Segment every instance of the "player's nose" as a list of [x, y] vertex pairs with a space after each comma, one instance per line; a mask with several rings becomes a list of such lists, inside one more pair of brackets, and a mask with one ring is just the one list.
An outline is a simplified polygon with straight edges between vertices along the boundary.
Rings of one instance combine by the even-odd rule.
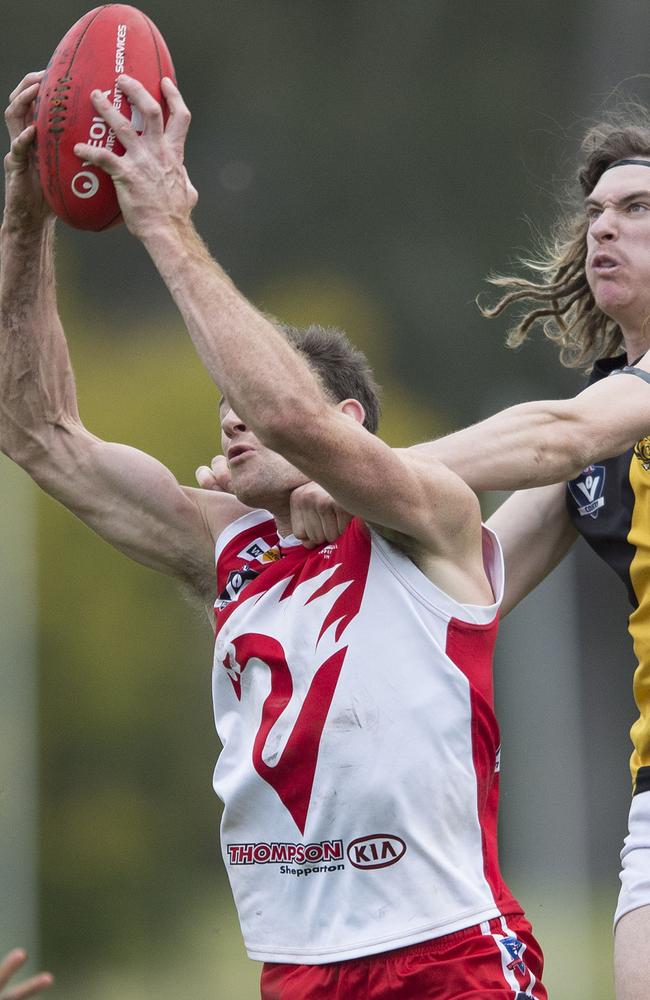
[[229, 408], [226, 412], [222, 414], [221, 421], [222, 431], [229, 437], [236, 433], [242, 433], [247, 429], [245, 424], [233, 409]]
[[605, 207], [595, 220], [591, 223], [590, 230], [590, 234], [599, 242], [615, 239], [617, 234], [617, 225], [616, 214], [613, 208]]

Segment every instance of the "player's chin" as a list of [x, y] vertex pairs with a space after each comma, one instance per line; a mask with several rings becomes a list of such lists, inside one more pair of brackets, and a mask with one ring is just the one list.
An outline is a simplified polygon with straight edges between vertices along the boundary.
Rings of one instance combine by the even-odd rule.
[[260, 505], [260, 490], [256, 483], [252, 481], [250, 477], [243, 475], [239, 475], [231, 469], [230, 471], [231, 477], [232, 492], [239, 501], [249, 507], [256, 507]]
[[599, 310], [608, 317], [616, 322], [624, 322], [630, 304], [629, 295], [625, 294], [624, 290], [616, 287], [613, 284], [608, 287], [599, 287], [597, 295], [594, 295], [594, 299]]

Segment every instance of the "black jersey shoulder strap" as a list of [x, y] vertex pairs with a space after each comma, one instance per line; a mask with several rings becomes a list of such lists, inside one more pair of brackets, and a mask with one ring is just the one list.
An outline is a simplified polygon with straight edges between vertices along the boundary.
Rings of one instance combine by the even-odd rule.
[[610, 373], [610, 377], [615, 375], [626, 374], [631, 374], [637, 376], [650, 384], [650, 373], [633, 366], [624, 366], [624, 367], [616, 369]]

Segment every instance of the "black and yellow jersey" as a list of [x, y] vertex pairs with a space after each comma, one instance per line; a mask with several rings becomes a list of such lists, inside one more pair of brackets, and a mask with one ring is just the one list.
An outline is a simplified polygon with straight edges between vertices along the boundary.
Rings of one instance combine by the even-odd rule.
[[[634, 673], [633, 690], [640, 716], [629, 731], [634, 747], [630, 762], [634, 792], [650, 791], [650, 435], [620, 456], [593, 464], [567, 484], [567, 504], [570, 516], [580, 534], [617, 574], [626, 586], [632, 607], [628, 625], [638, 665]], [[626, 358], [622, 356], [597, 362], [592, 373], [590, 384], [610, 375], [626, 365]]]

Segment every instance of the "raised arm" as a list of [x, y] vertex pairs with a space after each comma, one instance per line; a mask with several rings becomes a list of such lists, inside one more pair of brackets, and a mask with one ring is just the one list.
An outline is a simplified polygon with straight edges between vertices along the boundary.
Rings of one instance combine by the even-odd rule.
[[319, 482], [349, 511], [392, 532], [406, 535], [437, 556], [460, 559], [479, 539], [479, 505], [469, 489], [442, 464], [395, 452], [363, 428], [353, 405], [332, 406], [308, 366], [277, 329], [241, 295], [207, 251], [189, 220], [196, 196], [182, 165], [189, 114], [176, 87], [168, 79], [162, 82], [170, 113], [166, 128], [159, 105], [134, 79], [121, 77], [120, 86], [142, 113], [145, 124], [142, 136], [97, 91], [93, 96], [95, 107], [113, 129], [127, 152], [123, 157], [82, 144], [74, 151], [112, 174], [127, 226], [144, 244], [180, 310], [202, 362], [232, 408], [265, 446], [280, 454], [309, 478]]
[[169, 470], [150, 457], [127, 446], [103, 442], [86, 430], [79, 417], [73, 372], [56, 304], [54, 261], [54, 220], [45, 204], [31, 163], [30, 150], [35, 136], [31, 116], [41, 74], [29, 74], [12, 95], [6, 117], [12, 148], [5, 159], [6, 203], [0, 238], [0, 449], [21, 466], [47, 491], [109, 542], [141, 563], [178, 577], [206, 597], [214, 588], [213, 541], [221, 528], [243, 510], [234, 497], [181, 488]]

